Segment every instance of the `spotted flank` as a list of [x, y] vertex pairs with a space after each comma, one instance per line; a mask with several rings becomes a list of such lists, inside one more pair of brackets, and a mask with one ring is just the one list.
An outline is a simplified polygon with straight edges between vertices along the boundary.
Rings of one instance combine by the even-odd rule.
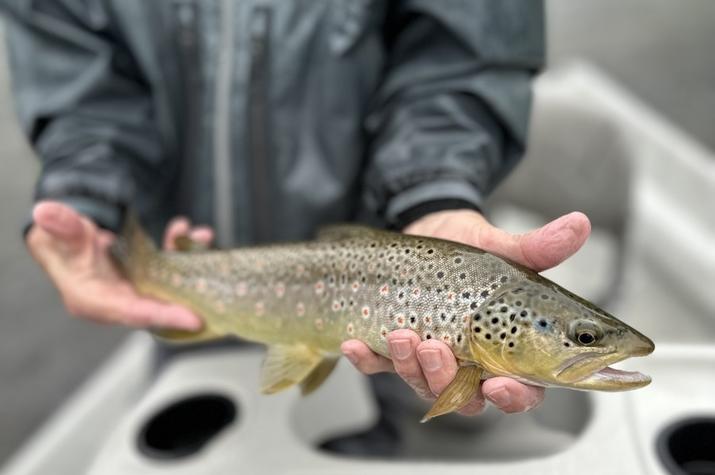
[[624, 358], [648, 354], [654, 346], [650, 340], [611, 315], [530, 270], [473, 247], [447, 241], [352, 226], [328, 227], [315, 241], [255, 247], [225, 251], [158, 252], [131, 219], [112, 250], [123, 271], [141, 293], [185, 305], [204, 317], [204, 329], [197, 333], [175, 331], [157, 332], [168, 340], [188, 342], [231, 335], [266, 344], [271, 349], [264, 370], [264, 389], [270, 393], [298, 384], [306, 393], [318, 387], [328, 376], [340, 354], [340, 343], [353, 338], [364, 341], [373, 351], [389, 358], [387, 339], [390, 332], [404, 328], [413, 330], [424, 340], [437, 340], [449, 346], [464, 369], [476, 367], [480, 370], [459, 370], [449, 394], [452, 402], [440, 399], [433, 414], [449, 412], [478, 388], [479, 377], [505, 375], [539, 386], [559, 386], [580, 389], [621, 390], [643, 386], [650, 380], [639, 373], [626, 375], [607, 366]]

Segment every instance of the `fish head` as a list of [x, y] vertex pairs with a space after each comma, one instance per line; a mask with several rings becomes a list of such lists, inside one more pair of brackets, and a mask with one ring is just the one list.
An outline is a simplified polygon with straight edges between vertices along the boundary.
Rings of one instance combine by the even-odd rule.
[[653, 342], [633, 328], [601, 309], [546, 279], [536, 275], [538, 279], [522, 281], [498, 290], [476, 310], [470, 330], [470, 349], [475, 359], [491, 374], [509, 376], [527, 383], [542, 386], [554, 386], [588, 390], [618, 391], [639, 388], [651, 382], [649, 377], [637, 372], [630, 372], [613, 369], [608, 366], [630, 357], [647, 355], [654, 350]]

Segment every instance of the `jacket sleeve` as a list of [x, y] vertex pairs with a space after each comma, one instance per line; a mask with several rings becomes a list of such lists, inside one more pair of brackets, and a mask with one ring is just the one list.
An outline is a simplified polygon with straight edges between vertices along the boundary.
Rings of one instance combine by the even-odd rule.
[[388, 13], [385, 28], [387, 55], [386, 71], [366, 126], [371, 141], [365, 185], [365, 206], [378, 214], [389, 226], [402, 227], [426, 212], [457, 207], [479, 208], [484, 198], [518, 161], [524, 152], [531, 98], [530, 85], [532, 79], [542, 66], [544, 54], [543, 4], [538, 0], [448, 0], [437, 2], [430, 0], [415, 0], [401, 3]]
[[[112, 26], [105, 2], [80, 0], [33, 1], [27, 0], [2, 0], [0, 11], [4, 15], [16, 109], [23, 128], [42, 163], [35, 191], [35, 199], [53, 199], [63, 201], [89, 216], [102, 226], [116, 230], [119, 224], [121, 209], [132, 201], [143, 201], [142, 207], [150, 206], [161, 181], [162, 150], [153, 118], [152, 99], [146, 82], [131, 55]], [[136, 199], [135, 191], [143, 195]]]

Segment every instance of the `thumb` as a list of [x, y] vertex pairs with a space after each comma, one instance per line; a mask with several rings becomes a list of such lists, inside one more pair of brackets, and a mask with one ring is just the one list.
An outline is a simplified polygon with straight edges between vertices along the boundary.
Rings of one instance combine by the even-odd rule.
[[53, 237], [60, 240], [71, 249], [75, 250], [83, 247], [89, 239], [95, 226], [87, 219], [73, 209], [66, 205], [58, 202], [48, 201], [42, 201], [34, 207], [32, 215], [35, 224]]
[[573, 212], [557, 219], [539, 228], [524, 234], [514, 235], [488, 224], [481, 226], [478, 234], [477, 245], [488, 251], [492, 252], [527, 266], [538, 272], [554, 267], [575, 253], [586, 242], [591, 230], [590, 221], [583, 213]]

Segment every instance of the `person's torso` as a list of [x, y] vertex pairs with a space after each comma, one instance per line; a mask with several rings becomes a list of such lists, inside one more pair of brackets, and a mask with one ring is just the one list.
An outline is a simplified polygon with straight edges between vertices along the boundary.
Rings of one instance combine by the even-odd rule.
[[217, 228], [218, 245], [307, 238], [320, 224], [353, 219], [357, 209], [366, 147], [363, 124], [383, 67], [382, 4], [365, 0], [177, 0], [128, 4], [117, 0], [118, 23], [150, 85], [156, 106], [156, 115], [170, 163], [175, 164], [174, 189], [167, 197], [166, 215], [180, 213]]

